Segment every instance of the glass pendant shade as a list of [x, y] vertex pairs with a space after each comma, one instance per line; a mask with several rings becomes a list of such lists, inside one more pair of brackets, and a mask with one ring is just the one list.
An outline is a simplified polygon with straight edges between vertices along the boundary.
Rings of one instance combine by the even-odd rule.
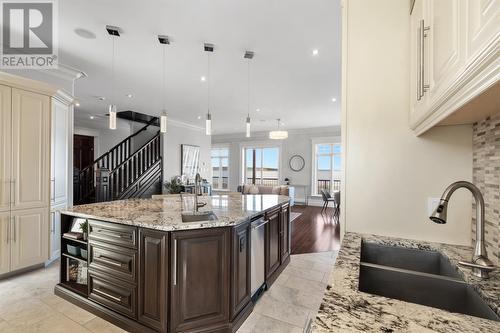
[[247, 116], [246, 121], [246, 136], [247, 138], [251, 137], [251, 123], [250, 118], [251, 117]]
[[167, 131], [167, 115], [165, 111], [164, 111], [160, 117], [160, 132], [162, 133], [166, 133]]
[[284, 130], [280, 130], [280, 119], [278, 119], [277, 118], [278, 126], [277, 130], [269, 132], [269, 138], [275, 140], [280, 140], [287, 139], [288, 137], [288, 131]]
[[117, 118], [116, 105], [112, 104], [110, 105], [109, 106], [109, 129], [115, 130], [117, 125]]
[[211, 135], [212, 130], [211, 115], [210, 113], [207, 113], [206, 122], [206, 135]]

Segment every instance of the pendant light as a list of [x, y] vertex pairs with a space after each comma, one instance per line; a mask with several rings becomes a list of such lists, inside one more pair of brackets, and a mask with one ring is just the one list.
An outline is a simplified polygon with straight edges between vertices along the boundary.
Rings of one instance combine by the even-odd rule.
[[165, 134], [167, 131], [167, 114], [165, 104], [165, 97], [166, 93], [165, 82], [165, 73], [166, 51], [166, 45], [169, 45], [170, 43], [168, 36], [162, 35], [158, 35], [158, 39], [160, 43], [163, 47], [163, 56], [162, 79], [162, 100], [163, 104], [162, 111], [160, 117], [160, 132]]
[[[111, 103], [114, 99], [114, 69], [115, 63], [114, 65], [115, 57], [115, 38], [120, 36], [118, 27], [111, 26], [107, 25], [106, 29], [109, 35], [111, 35], [112, 41], [112, 48], [111, 71], [111, 85], [112, 89], [111, 94]], [[110, 103], [108, 108], [109, 116], [109, 129], [115, 130], [117, 125], [117, 109], [116, 104]]]
[[247, 64], [247, 108], [246, 129], [246, 136], [247, 138], [251, 137], [251, 121], [249, 111], [250, 113], [250, 59], [252, 59], [254, 55], [255, 54], [251, 51], [246, 51], [244, 55], [244, 59], [248, 59]]
[[278, 140], [282, 140], [288, 138], [288, 132], [285, 130], [280, 130], [280, 123], [281, 123], [280, 119], [277, 119], [278, 125], [277, 130], [269, 132], [269, 138], [271, 139]]
[[204, 46], [204, 51], [207, 52], [207, 105], [206, 126], [206, 135], [211, 135], [212, 131], [212, 122], [210, 110], [210, 81], [211, 77], [210, 72], [210, 54], [213, 52], [214, 48], [213, 44], [209, 44], [205, 43]]

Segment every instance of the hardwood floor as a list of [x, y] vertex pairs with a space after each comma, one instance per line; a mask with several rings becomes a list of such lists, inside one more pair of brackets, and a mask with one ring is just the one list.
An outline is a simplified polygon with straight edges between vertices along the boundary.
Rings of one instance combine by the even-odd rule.
[[292, 254], [308, 253], [328, 251], [337, 251], [340, 247], [340, 226], [336, 219], [333, 218], [333, 209], [329, 208], [326, 212], [321, 213], [321, 207], [311, 206], [292, 206], [292, 212], [303, 213], [292, 222], [292, 237], [291, 244]]

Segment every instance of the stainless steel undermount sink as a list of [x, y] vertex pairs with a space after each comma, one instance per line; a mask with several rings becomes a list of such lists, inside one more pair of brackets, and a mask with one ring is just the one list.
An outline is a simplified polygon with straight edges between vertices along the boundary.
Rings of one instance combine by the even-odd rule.
[[359, 282], [359, 290], [365, 292], [386, 297], [460, 313], [496, 321], [500, 321], [499, 317], [484, 301], [474, 289], [462, 280], [456, 270], [445, 256], [437, 252], [409, 249], [363, 242], [361, 249], [361, 258]]
[[182, 216], [182, 222], [194, 222], [209, 221], [213, 221], [218, 219], [216, 215], [216, 214], [211, 211], [206, 211], [208, 212], [199, 212], [195, 214], [191, 214], [183, 213]]

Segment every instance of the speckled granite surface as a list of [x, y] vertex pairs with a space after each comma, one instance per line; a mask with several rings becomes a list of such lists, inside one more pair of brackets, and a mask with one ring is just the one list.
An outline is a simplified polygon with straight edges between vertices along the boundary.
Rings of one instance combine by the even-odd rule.
[[[361, 241], [412, 248], [438, 251], [450, 259], [452, 264], [456, 265], [459, 260], [470, 260], [472, 248], [466, 247], [423, 242], [369, 235], [346, 233], [335, 265], [332, 271], [330, 283], [326, 291], [319, 311], [311, 327], [312, 332], [449, 332], [500, 332], [500, 323], [484, 319], [446, 311], [434, 308], [374, 295], [358, 291]], [[481, 280], [471, 275], [469, 269], [458, 267], [459, 274], [480, 293], [481, 297], [500, 315], [500, 271], [493, 272], [489, 280]]]
[[199, 212], [214, 211], [218, 220], [182, 223], [182, 212], [193, 213], [194, 196], [190, 195], [178, 195], [155, 199], [134, 199], [75, 206], [62, 211], [63, 214], [86, 218], [91, 218], [111, 222], [166, 231], [230, 226], [238, 224], [262, 212], [283, 204], [289, 201], [289, 196], [271, 195], [248, 195], [234, 194], [228, 195], [200, 196], [198, 200], [199, 203], [206, 203], [206, 206], [199, 208]]

